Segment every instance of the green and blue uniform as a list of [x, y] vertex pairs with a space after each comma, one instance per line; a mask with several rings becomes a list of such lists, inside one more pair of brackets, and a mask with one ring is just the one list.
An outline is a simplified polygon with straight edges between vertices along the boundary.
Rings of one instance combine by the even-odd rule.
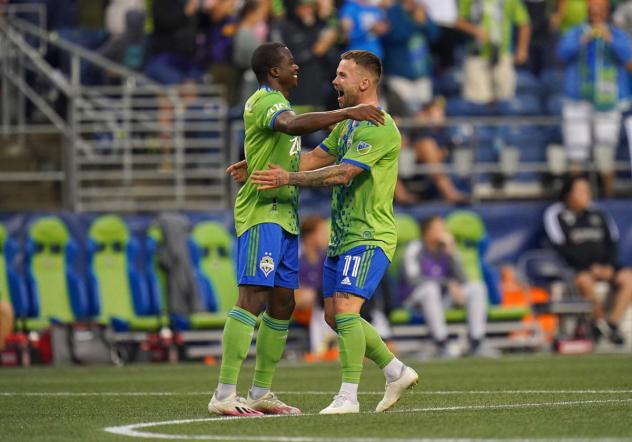
[[348, 120], [339, 123], [320, 147], [336, 158], [336, 164], [347, 162], [363, 169], [351, 182], [334, 188], [332, 199], [332, 229], [328, 253], [324, 268], [323, 290], [325, 296], [332, 296], [335, 291], [352, 293], [365, 298], [370, 298], [392, 259], [396, 244], [396, 235], [393, 208], [393, 201], [398, 169], [398, 161], [401, 144], [400, 134], [392, 118], [387, 113], [385, 124], [377, 127], [371, 123]]
[[[276, 189], [261, 191], [257, 190], [257, 186], [248, 180], [238, 193], [234, 211], [236, 231], [238, 236], [238, 283], [242, 285], [277, 286], [291, 288], [298, 288], [298, 189], [294, 186], [286, 186]], [[282, 113], [291, 110], [290, 104], [281, 92], [262, 86], [246, 102], [244, 113], [245, 137], [245, 154], [248, 165], [248, 176], [257, 170], [267, 169], [269, 163], [274, 163], [291, 172], [298, 171], [301, 141], [300, 137], [288, 135], [274, 130], [275, 119]]]

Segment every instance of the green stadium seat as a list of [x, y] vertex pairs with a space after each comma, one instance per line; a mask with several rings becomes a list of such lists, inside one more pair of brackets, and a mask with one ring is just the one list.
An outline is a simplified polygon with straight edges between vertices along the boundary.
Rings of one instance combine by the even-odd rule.
[[66, 226], [62, 220], [56, 217], [42, 217], [31, 224], [28, 230], [25, 265], [27, 288], [30, 306], [29, 317], [25, 324], [28, 330], [44, 329], [54, 323], [71, 323], [87, 318], [89, 313], [89, 307], [84, 285], [74, 272], [72, 264], [77, 252], [77, 248]]
[[140, 250], [138, 242], [131, 234], [123, 219], [115, 215], [104, 215], [95, 219], [89, 230], [88, 257], [92, 309], [99, 323], [112, 326], [115, 331], [155, 331], [161, 328], [166, 322], [160, 314], [159, 300], [153, 298], [147, 287], [145, 276], [137, 264]]

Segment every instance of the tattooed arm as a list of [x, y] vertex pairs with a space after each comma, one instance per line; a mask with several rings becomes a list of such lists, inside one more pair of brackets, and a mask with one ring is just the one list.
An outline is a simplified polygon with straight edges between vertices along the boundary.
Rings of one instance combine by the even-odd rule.
[[323, 187], [347, 184], [356, 176], [365, 170], [362, 168], [349, 163], [344, 162], [339, 164], [325, 167], [310, 171], [289, 172], [274, 164], [269, 164], [269, 169], [265, 170], [255, 171], [251, 176], [251, 181], [258, 186], [258, 190], [265, 190], [277, 188], [286, 185], [293, 185], [301, 187]]

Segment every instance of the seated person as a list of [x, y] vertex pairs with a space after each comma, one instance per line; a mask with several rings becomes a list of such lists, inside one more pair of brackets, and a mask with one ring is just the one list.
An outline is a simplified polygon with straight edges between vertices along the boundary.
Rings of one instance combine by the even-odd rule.
[[[561, 194], [561, 201], [549, 207], [544, 214], [544, 225], [547, 236], [555, 249], [574, 271], [576, 285], [581, 295], [593, 303], [593, 335], [596, 341], [603, 335], [613, 343], [621, 345], [624, 341], [618, 326], [632, 298], [632, 269], [623, 267], [618, 263], [617, 244], [619, 237], [617, 226], [609, 215], [592, 204], [592, 194], [588, 180], [580, 175], [571, 178], [564, 184]], [[612, 286], [611, 297], [604, 303], [596, 294], [597, 282], [606, 282]], [[606, 306], [611, 307], [607, 316]]]
[[482, 344], [485, 337], [487, 314], [487, 292], [482, 282], [467, 281], [464, 271], [454, 248], [454, 240], [447, 230], [443, 219], [438, 216], [431, 216], [422, 222], [422, 240], [411, 242], [406, 249], [403, 263], [404, 275], [410, 287], [414, 287], [411, 294], [405, 302], [406, 306], [421, 310], [427, 323], [440, 356], [451, 356], [448, 344], [448, 334], [444, 309], [451, 307], [465, 307], [467, 311], [467, 323], [471, 354], [482, 356], [493, 356], [493, 352]]
[[14, 317], [12, 308], [10, 303], [4, 300], [0, 300], [0, 351], [4, 350], [5, 345], [8, 337], [13, 330], [14, 322]]
[[[416, 115], [415, 119], [426, 126], [419, 130], [415, 130], [403, 135], [402, 156], [405, 160], [400, 162], [400, 176], [396, 185], [395, 196], [396, 202], [400, 204], [414, 204], [422, 200], [427, 200], [439, 196], [449, 203], [459, 204], [467, 202], [468, 196], [460, 190], [449, 175], [445, 173], [443, 163], [449, 157], [449, 152], [446, 146], [452, 142], [445, 132], [445, 127], [441, 125], [445, 119], [445, 100], [439, 97], [423, 107], [422, 111]], [[425, 165], [432, 168], [426, 173], [405, 172], [412, 164], [404, 164], [409, 157], [412, 162]]]

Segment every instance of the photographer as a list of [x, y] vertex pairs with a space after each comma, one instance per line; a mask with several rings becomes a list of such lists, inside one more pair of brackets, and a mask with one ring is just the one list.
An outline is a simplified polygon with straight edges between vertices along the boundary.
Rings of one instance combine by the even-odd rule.
[[[469, 45], [469, 54], [465, 61], [464, 70], [463, 97], [467, 100], [478, 103], [485, 104], [500, 100], [507, 100], [515, 97], [516, 77], [514, 65], [522, 65], [527, 61], [531, 32], [529, 15], [522, 0], [459, 0], [459, 17], [455, 24], [455, 28], [469, 35], [473, 38]], [[518, 26], [518, 36], [514, 52], [512, 41], [513, 26]]]

